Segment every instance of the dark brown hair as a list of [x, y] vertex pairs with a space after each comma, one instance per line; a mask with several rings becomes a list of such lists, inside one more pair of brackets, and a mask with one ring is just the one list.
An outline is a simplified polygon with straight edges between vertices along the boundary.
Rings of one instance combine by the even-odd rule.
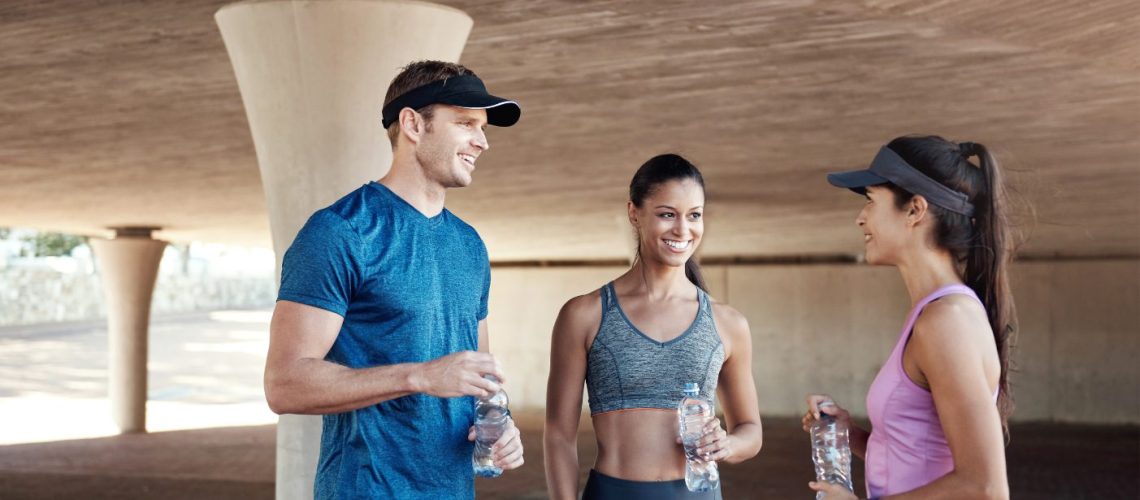
[[[963, 270], [963, 280], [977, 295], [984, 305], [996, 344], [1001, 366], [998, 405], [1003, 430], [1008, 437], [1008, 418], [1014, 406], [1009, 384], [1010, 358], [1017, 326], [1016, 311], [1008, 279], [1008, 269], [1013, 257], [1013, 243], [1007, 211], [1007, 195], [1001, 169], [990, 151], [984, 145], [968, 142], [957, 144], [937, 136], [907, 136], [894, 139], [887, 146], [920, 172], [950, 188], [967, 195], [975, 210], [973, 218], [930, 204], [929, 209], [936, 221], [934, 232], [935, 244], [949, 251]], [[902, 210], [914, 195], [892, 184], [887, 184], [895, 196], [896, 206]], [[977, 166], [968, 159], [973, 157], [979, 158]]]
[[[438, 81], [457, 76], [468, 75], [476, 76], [474, 72], [460, 64], [431, 60], [424, 60], [411, 63], [404, 67], [398, 75], [393, 79], [388, 88], [383, 105], [386, 106], [398, 97], [416, 88]], [[393, 147], [395, 147], [399, 133], [399, 120], [391, 124], [387, 130], [388, 136]], [[426, 122], [430, 123], [435, 105], [431, 104], [415, 110], [424, 117]]]
[[[629, 190], [629, 198], [635, 206], [640, 208], [647, 197], [651, 196], [661, 184], [669, 181], [690, 179], [696, 181], [704, 193], [704, 180], [698, 168], [678, 154], [662, 154], [652, 158], [642, 165], [635, 174], [631, 182]], [[694, 255], [685, 264], [686, 277], [699, 288], [707, 292], [707, 288], [699, 265]], [[636, 259], [640, 259], [640, 239], [639, 239]]]

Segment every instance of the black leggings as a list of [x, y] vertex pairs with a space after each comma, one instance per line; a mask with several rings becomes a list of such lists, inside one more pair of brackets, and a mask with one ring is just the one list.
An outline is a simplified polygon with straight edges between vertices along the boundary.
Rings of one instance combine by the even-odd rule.
[[633, 481], [616, 478], [591, 470], [583, 493], [582, 500], [722, 500], [720, 488], [711, 491], [698, 493], [691, 492], [687, 489], [684, 480], [664, 481]]

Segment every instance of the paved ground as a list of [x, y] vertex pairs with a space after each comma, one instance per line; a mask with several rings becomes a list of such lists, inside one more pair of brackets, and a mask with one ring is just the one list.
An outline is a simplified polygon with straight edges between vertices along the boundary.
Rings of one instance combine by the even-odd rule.
[[[277, 423], [264, 401], [262, 381], [270, 311], [218, 311], [154, 318], [149, 336], [148, 429], [152, 431], [180, 430], [221, 426], [239, 426]], [[117, 431], [111, 419], [107, 393], [107, 334], [104, 322], [83, 322], [0, 328], [0, 445], [115, 435]]]
[[[271, 499], [273, 495], [274, 426], [270, 425], [167, 432], [0, 447], [0, 498], [9, 499], [187, 499]], [[1014, 440], [1009, 449], [1010, 478], [1014, 499], [1110, 499], [1133, 500], [1140, 498], [1138, 451], [1140, 438], [1136, 429], [1079, 427], [1046, 425], [1022, 425], [1014, 429]], [[813, 473], [807, 459], [808, 443], [792, 419], [767, 419], [765, 447], [760, 456], [745, 464], [723, 467], [725, 499], [811, 499], [805, 485]], [[528, 460], [525, 466], [498, 479], [477, 481], [478, 499], [546, 499], [541, 456], [541, 431], [531, 424], [524, 435]], [[595, 453], [591, 434], [581, 434], [580, 453], [587, 464]]]
[[[0, 329], [0, 437], [10, 444], [0, 447], [0, 499], [272, 499], [274, 468], [274, 425], [253, 425], [266, 420], [260, 389], [267, 315], [263, 312], [228, 312], [157, 319], [152, 330], [150, 427], [162, 431], [138, 435], [106, 436], [110, 431], [105, 402], [105, 333], [99, 325], [82, 324]], [[1140, 499], [1140, 430], [1136, 427], [1108, 427], [1049, 424], [1020, 424], [1013, 427], [1013, 440], [1007, 452], [1013, 499]], [[811, 477], [807, 439], [793, 419], [766, 418], [764, 451], [746, 464], [723, 467], [726, 499], [811, 499], [806, 483]], [[477, 481], [479, 499], [546, 499], [542, 464], [540, 419], [533, 414], [520, 416], [527, 448], [527, 465], [498, 479]], [[589, 465], [595, 452], [592, 434], [583, 431], [579, 440], [580, 457]]]

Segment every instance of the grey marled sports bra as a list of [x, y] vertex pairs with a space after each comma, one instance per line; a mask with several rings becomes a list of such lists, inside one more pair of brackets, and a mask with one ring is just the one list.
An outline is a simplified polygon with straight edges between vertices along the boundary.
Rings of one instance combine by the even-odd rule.
[[602, 316], [598, 333], [588, 351], [586, 381], [591, 415], [618, 410], [641, 408], [675, 409], [680, 402], [684, 383], [692, 382], [700, 384], [701, 394], [711, 400], [715, 395], [719, 373], [725, 357], [724, 348], [715, 326], [710, 301], [706, 293], [698, 288], [699, 309], [690, 327], [676, 338], [666, 342], [656, 341], [638, 330], [626, 316], [619, 303], [612, 282], [601, 288]]

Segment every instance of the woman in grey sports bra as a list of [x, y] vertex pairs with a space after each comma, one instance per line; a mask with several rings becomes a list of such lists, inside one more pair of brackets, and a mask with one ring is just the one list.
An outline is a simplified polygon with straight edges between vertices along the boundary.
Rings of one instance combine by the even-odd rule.
[[761, 446], [762, 434], [756, 391], [751, 370], [751, 339], [747, 321], [738, 311], [709, 299], [697, 264], [691, 258], [703, 237], [704, 182], [698, 169], [679, 155], [660, 155], [643, 164], [631, 181], [628, 217], [638, 236], [637, 258], [629, 271], [594, 292], [569, 300], [560, 312], [552, 337], [550, 378], [548, 383], [544, 452], [549, 494], [555, 500], [578, 498], [579, 472], [577, 445], [584, 385], [588, 388], [589, 407], [598, 445], [598, 456], [581, 497], [586, 500], [693, 499], [720, 499], [721, 490], [692, 494], [684, 485], [685, 457], [678, 439], [676, 410], [684, 383], [697, 382], [704, 397], [717, 395], [726, 420], [727, 432], [719, 420], [710, 421], [701, 451], [713, 460], [734, 463], [756, 456]]

